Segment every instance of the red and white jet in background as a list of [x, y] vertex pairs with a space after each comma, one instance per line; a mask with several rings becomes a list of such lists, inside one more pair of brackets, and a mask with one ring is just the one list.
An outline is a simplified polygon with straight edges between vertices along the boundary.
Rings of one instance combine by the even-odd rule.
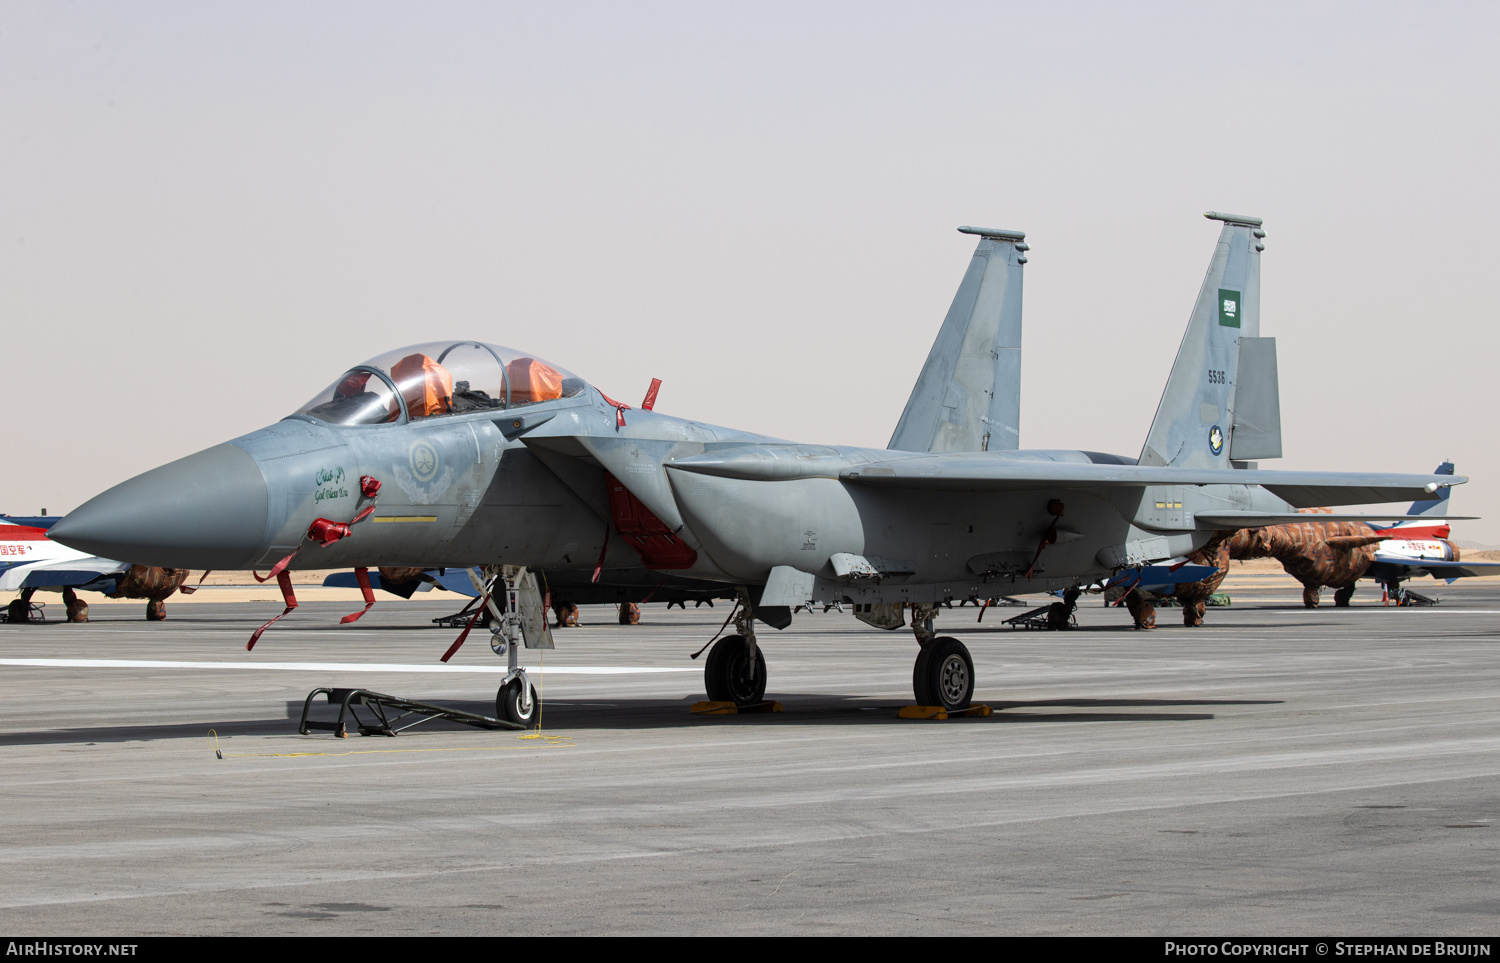
[[[1408, 593], [1400, 587], [1404, 580], [1425, 575], [1451, 582], [1455, 578], [1500, 575], [1500, 562], [1460, 562], [1460, 551], [1450, 542], [1451, 527], [1442, 517], [1449, 513], [1451, 488], [1440, 488], [1438, 498], [1414, 503], [1406, 514], [1435, 516], [1433, 521], [1413, 520], [1399, 522], [1387, 528], [1374, 528], [1374, 533], [1390, 536], [1377, 544], [1373, 563], [1363, 576], [1381, 583], [1388, 599], [1401, 603]], [[1454, 464], [1446, 460], [1436, 469], [1435, 474], [1454, 474]]]
[[31, 595], [38, 590], [61, 591], [70, 609], [75, 602], [74, 590], [81, 589], [110, 593], [116, 590], [120, 578], [131, 568], [130, 564], [93, 556], [52, 541], [47, 532], [62, 516], [14, 517], [0, 514], [0, 591], [19, 592], [22, 596], [12, 601], [6, 613], [8, 622], [20, 622], [29, 620]]

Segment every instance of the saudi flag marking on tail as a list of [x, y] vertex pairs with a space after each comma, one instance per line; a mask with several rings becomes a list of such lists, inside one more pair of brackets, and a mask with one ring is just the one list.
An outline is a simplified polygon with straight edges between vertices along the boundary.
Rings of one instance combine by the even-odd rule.
[[1241, 305], [1241, 292], [1219, 288], [1218, 294], [1219, 302], [1219, 322], [1221, 326], [1238, 328], [1242, 325], [1240, 321]]

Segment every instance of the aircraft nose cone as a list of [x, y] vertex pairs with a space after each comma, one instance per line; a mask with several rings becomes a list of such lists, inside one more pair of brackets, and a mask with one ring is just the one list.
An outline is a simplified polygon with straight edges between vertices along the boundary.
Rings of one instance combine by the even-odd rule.
[[262, 550], [267, 522], [268, 488], [258, 463], [240, 447], [222, 444], [136, 476], [96, 496], [57, 522], [48, 533], [51, 540], [98, 556], [135, 564], [196, 569], [246, 569], [254, 564]]

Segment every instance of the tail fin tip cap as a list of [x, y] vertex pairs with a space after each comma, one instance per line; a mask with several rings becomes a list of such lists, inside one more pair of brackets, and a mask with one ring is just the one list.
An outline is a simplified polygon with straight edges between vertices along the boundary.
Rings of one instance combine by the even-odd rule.
[[961, 226], [956, 229], [962, 233], [1003, 240], [1022, 241], [1025, 237], [1025, 232], [1001, 229], [993, 229], [970, 226]]
[[1227, 223], [1258, 228], [1262, 226], [1263, 220], [1259, 218], [1229, 214], [1213, 211], [1204, 212], [1204, 218], [1222, 221]]

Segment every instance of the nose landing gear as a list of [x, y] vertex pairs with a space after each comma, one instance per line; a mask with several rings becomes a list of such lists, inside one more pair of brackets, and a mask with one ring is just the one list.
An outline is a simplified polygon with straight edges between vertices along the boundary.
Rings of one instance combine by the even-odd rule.
[[535, 688], [531, 685], [522, 671], [517, 676], [501, 686], [497, 693], [496, 704], [496, 714], [498, 718], [529, 727], [537, 720], [539, 701]]
[[[496, 694], [496, 717], [528, 728], [539, 721], [540, 700], [524, 669], [518, 664], [520, 647], [552, 648], [552, 641], [547, 615], [550, 601], [539, 590], [535, 574], [518, 565], [487, 568], [488, 581], [482, 581], [471, 569], [469, 575], [491, 615], [491, 648], [496, 654], [506, 658], [508, 671]], [[497, 589], [503, 593], [505, 604], [503, 611], [497, 604], [494, 596]]]

